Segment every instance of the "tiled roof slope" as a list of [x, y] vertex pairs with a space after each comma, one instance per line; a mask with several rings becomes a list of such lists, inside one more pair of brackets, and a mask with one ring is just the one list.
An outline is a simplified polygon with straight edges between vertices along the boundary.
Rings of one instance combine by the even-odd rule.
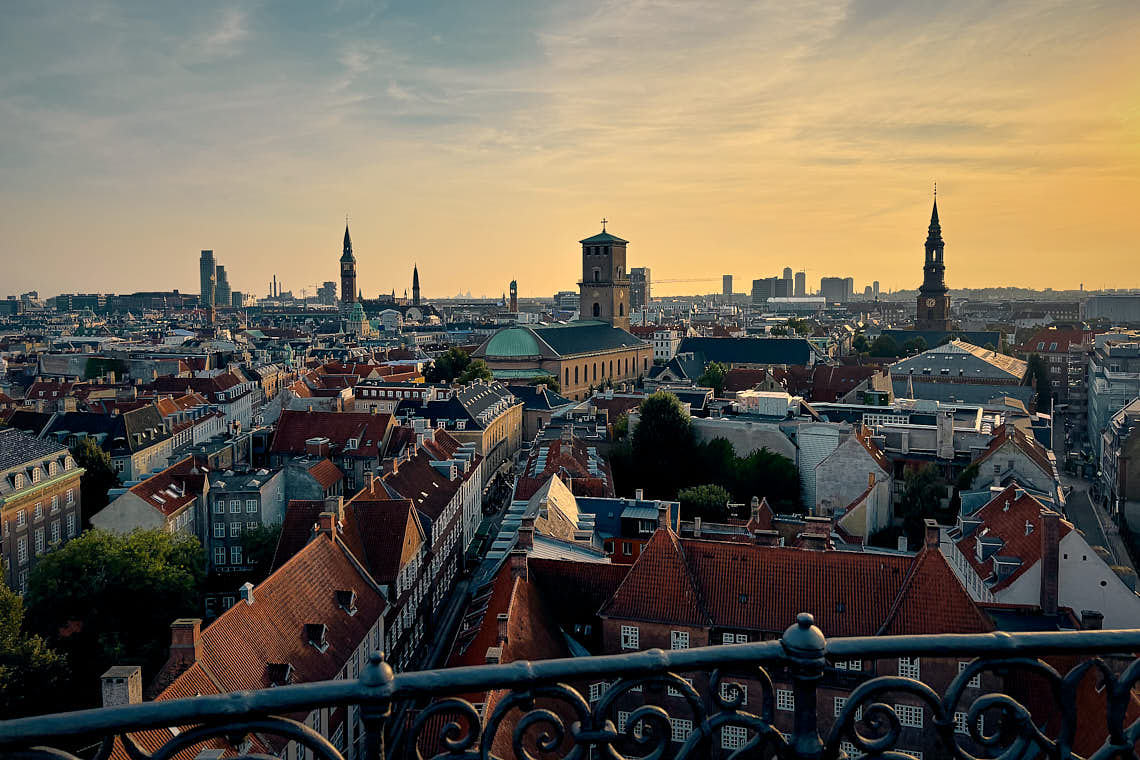
[[343, 478], [343, 474], [340, 470], [331, 460], [324, 458], [313, 465], [307, 470], [323, 488], [328, 489]]
[[274, 570], [282, 566], [305, 546], [313, 535], [313, 526], [317, 523], [319, 514], [327, 510], [326, 502], [322, 500], [291, 500], [287, 505], [272, 564]]
[[[392, 415], [384, 414], [283, 410], [280, 416], [270, 449], [272, 453], [304, 453], [307, 439], [318, 437], [328, 438], [332, 450], [337, 454], [347, 453], [359, 456], [379, 456], [385, 441], [387, 432], [392, 423]], [[346, 451], [345, 447], [350, 438], [358, 441], [358, 447]]]
[[979, 454], [975, 461], [980, 463], [985, 461], [999, 450], [1006, 442], [1010, 442], [1024, 453], [1047, 475], [1051, 475], [1053, 471], [1053, 465], [1045, 448], [1033, 438], [1015, 426], [1008, 424], [1001, 427], [991, 439], [986, 450]]
[[613, 596], [599, 611], [600, 616], [652, 621], [664, 620], [693, 625], [706, 625], [712, 622], [699, 595], [678, 538], [671, 530], [658, 530], [653, 535]]
[[197, 470], [191, 457], [187, 457], [130, 488], [130, 492], [142, 499], [148, 504], [168, 516], [172, 515], [201, 494], [206, 476], [204, 472]]
[[66, 446], [50, 440], [43, 440], [26, 434], [14, 428], [0, 430], [0, 472], [46, 457], [65, 454], [67, 450]]
[[880, 633], [884, 635], [911, 634], [975, 633], [992, 631], [994, 627], [991, 621], [978, 607], [956, 578], [943, 554], [936, 550], [923, 550], [914, 560], [907, 578]]

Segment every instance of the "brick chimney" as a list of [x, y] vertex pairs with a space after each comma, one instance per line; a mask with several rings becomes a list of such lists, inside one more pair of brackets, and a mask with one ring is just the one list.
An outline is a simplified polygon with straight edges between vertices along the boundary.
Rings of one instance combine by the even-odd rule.
[[759, 522], [760, 512], [760, 498], [754, 495], [751, 499], [750, 506], [751, 520], [754, 522]]
[[1059, 514], [1049, 509], [1042, 509], [1040, 513], [1041, 525], [1041, 543], [1040, 604], [1043, 614], [1054, 615], [1058, 613], [1059, 598]]
[[511, 577], [527, 581], [528, 577], [527, 558], [527, 554], [525, 551], [516, 549], [511, 551], [509, 555]]
[[670, 516], [668, 504], [659, 504], [658, 509], [658, 529], [663, 529], [667, 530], [670, 529]]
[[306, 454], [313, 457], [326, 457], [329, 455], [330, 443], [328, 438], [320, 437], [315, 437], [306, 440], [305, 446]]
[[780, 536], [778, 532], [774, 530], [768, 529], [766, 530], [755, 530], [753, 533], [753, 541], [756, 545], [765, 546], [779, 546], [779, 540]]
[[198, 618], [180, 618], [171, 623], [171, 642], [169, 663], [174, 663], [183, 667], [184, 669], [198, 660], [201, 654], [201, 626], [202, 620]]
[[518, 539], [517, 544], [518, 548], [525, 551], [529, 551], [533, 548], [534, 530], [534, 516], [522, 517], [518, 531]]
[[102, 707], [112, 707], [130, 704], [138, 704], [142, 702], [142, 689], [141, 666], [113, 666], [101, 676]]
[[336, 496], [329, 496], [324, 499], [325, 506], [324, 511], [326, 512], [333, 513], [338, 521], [343, 518], [343, 496], [338, 495]]
[[502, 646], [508, 641], [508, 633], [509, 615], [506, 613], [500, 613], [497, 615], [498, 633], [498, 637], [499, 645]]
[[337, 514], [330, 512], [323, 512], [318, 515], [318, 521], [316, 525], [316, 530], [317, 534], [322, 534], [331, 537], [336, 537]]
[[938, 550], [940, 545], [940, 525], [933, 519], [927, 518], [923, 520], [924, 528], [924, 542], [925, 548]]
[[701, 537], [701, 519], [699, 516], [695, 516], [693, 522], [693, 535], [696, 539]]

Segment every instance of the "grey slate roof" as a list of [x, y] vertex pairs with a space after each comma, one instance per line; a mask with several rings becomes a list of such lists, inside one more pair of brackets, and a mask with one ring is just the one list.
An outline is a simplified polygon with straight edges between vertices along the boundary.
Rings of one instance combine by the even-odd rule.
[[575, 403], [548, 388], [540, 393], [537, 386], [527, 385], [511, 385], [507, 388], [517, 399], [523, 402], [524, 409], [531, 410], [550, 410]]
[[728, 364], [789, 365], [807, 366], [811, 357], [811, 347], [808, 340], [800, 338], [746, 338], [688, 337], [683, 339], [678, 349], [678, 354], [691, 352], [704, 355], [706, 362], [719, 362]]
[[568, 356], [626, 347], [645, 345], [645, 342], [623, 329], [614, 327], [607, 322], [592, 320], [584, 320], [564, 324], [536, 326], [532, 328], [535, 334], [544, 341], [560, 356]]
[[0, 430], [0, 471], [7, 470], [46, 457], [67, 452], [67, 447], [53, 441], [40, 439], [28, 435], [19, 430], [12, 428]]
[[[1035, 395], [1034, 389], [1029, 386], [993, 385], [969, 383], [931, 382], [918, 379], [922, 376], [915, 375], [911, 377], [915, 398], [952, 403], [983, 405], [1002, 397], [1010, 397], [1027, 404]], [[908, 398], [907, 376], [896, 376], [891, 379], [894, 393], [897, 398]]]

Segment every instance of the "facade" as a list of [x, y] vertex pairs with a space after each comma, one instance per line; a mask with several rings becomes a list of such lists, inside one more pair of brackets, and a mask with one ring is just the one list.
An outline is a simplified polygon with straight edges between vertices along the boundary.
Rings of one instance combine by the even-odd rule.
[[216, 265], [212, 250], [202, 250], [200, 257], [200, 304], [202, 308], [207, 309], [213, 308], [215, 304], [216, 274]]
[[269, 449], [270, 466], [283, 466], [291, 459], [300, 455], [331, 459], [344, 476], [344, 489], [346, 493], [353, 493], [364, 485], [366, 473], [380, 472], [383, 457], [394, 427], [392, 415], [380, 413], [305, 411], [283, 410], [280, 415]]
[[101, 414], [89, 412], [68, 412], [55, 415], [42, 433], [42, 437], [54, 439], [72, 448], [83, 437], [93, 437], [111, 458], [113, 468], [123, 482], [138, 480], [149, 474], [165, 468], [172, 453], [175, 438], [154, 404], [119, 413]]
[[192, 458], [187, 457], [173, 465], [132, 486], [91, 517], [91, 527], [119, 534], [126, 534], [136, 530], [161, 530], [172, 533], [203, 537], [198, 512], [209, 486], [207, 476], [196, 467]]
[[244, 553], [243, 533], [257, 528], [281, 524], [284, 518], [286, 502], [285, 486], [286, 478], [281, 470], [272, 471], [262, 469], [251, 473], [240, 474], [229, 472], [211, 474], [204, 500], [207, 507], [203, 514], [202, 539], [210, 569], [215, 572], [238, 572], [248, 569], [250, 560]]
[[802, 298], [807, 296], [806, 287], [806, 271], [800, 271], [795, 273], [794, 280], [794, 285], [793, 296], [797, 298]]
[[[869, 486], [875, 483], [885, 483], [889, 492], [892, 479], [892, 465], [883, 452], [872, 439], [871, 431], [860, 424], [816, 465], [813, 510], [812, 515], [829, 517], [842, 512], [851, 504], [853, 495], [860, 494]], [[893, 517], [888, 505], [886, 519]], [[876, 518], [876, 526], [882, 527]]]
[[788, 285], [789, 281], [783, 278], [770, 277], [754, 280], [752, 284], [751, 299], [753, 306], [762, 306], [772, 298], [786, 298], [791, 296], [792, 292]]
[[1070, 412], [1085, 414], [1087, 410], [1087, 385], [1085, 378], [1089, 354], [1093, 346], [1093, 332], [1085, 330], [1044, 329], [1035, 333], [1018, 347], [1017, 354], [1027, 359], [1033, 355], [1041, 356], [1047, 367], [1055, 403], [1068, 405]]
[[1140, 395], [1140, 336], [1129, 335], [1120, 339], [1098, 337], [1094, 349], [1088, 358], [1088, 370], [1087, 433], [1097, 459], [1101, 454], [1102, 434], [1115, 413]]
[[1103, 319], [1117, 325], [1123, 325], [1140, 324], [1140, 294], [1100, 294], [1090, 295], [1080, 302], [1080, 319], [1089, 321]]
[[341, 293], [341, 310], [348, 310], [357, 300], [356, 260], [353, 251], [347, 223], [344, 235], [342, 254], [340, 261]]
[[232, 292], [224, 266], [220, 264], [216, 266], [216, 277], [214, 302], [216, 307], [223, 308], [231, 306], [232, 296]]
[[653, 356], [654, 362], [665, 363], [672, 359], [676, 354], [681, 343], [682, 335], [681, 331], [673, 329], [664, 329], [660, 330], [656, 330], [653, 335]]
[[924, 278], [917, 297], [916, 330], [949, 330], [951, 326], [949, 316], [949, 301], [948, 290], [945, 283], [944, 247], [938, 214], [936, 199], [932, 211], [925, 247]]
[[847, 290], [845, 278], [835, 277], [821, 277], [819, 295], [823, 297], [828, 304], [841, 303], [846, 303], [847, 299]]
[[84, 470], [77, 466], [66, 447], [54, 441], [35, 438], [15, 429], [0, 430], [0, 567], [5, 584], [19, 594], [26, 590], [29, 572], [40, 554], [77, 536], [82, 521], [80, 490], [80, 480]]
[[1140, 501], [1140, 397], [1130, 402], [1113, 415], [1102, 436], [1100, 465], [1102, 486], [1106, 503], [1118, 522], [1124, 520], [1129, 511], [1128, 504]]
[[580, 291], [580, 310], [583, 318], [604, 321], [615, 327], [628, 331], [629, 327], [630, 291], [630, 281], [626, 267], [626, 249], [628, 242], [605, 231], [604, 226], [602, 232], [582, 240], [582, 279], [579, 283]]
[[651, 271], [649, 267], [635, 267], [629, 270], [630, 288], [630, 309], [639, 310], [648, 308], [651, 298]]

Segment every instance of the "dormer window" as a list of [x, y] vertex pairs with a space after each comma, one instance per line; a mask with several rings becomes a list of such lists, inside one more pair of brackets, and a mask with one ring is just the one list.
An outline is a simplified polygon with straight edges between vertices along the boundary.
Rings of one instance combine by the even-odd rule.
[[304, 625], [304, 632], [307, 642], [320, 652], [325, 652], [328, 648], [329, 644], [327, 640], [327, 626], [322, 623], [312, 623]]
[[336, 590], [335, 594], [337, 605], [342, 609], [350, 616], [355, 615], [357, 611], [356, 600], [356, 593], [352, 590]]
[[272, 687], [291, 684], [294, 669], [290, 663], [273, 663], [266, 663], [266, 679]]

